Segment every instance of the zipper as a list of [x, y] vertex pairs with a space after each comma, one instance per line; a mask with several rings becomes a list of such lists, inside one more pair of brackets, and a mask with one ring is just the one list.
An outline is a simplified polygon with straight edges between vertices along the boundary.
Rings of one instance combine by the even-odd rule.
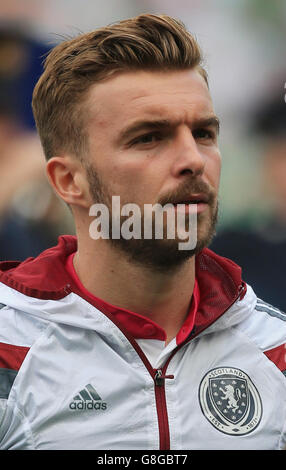
[[188, 338], [176, 348], [173, 351], [162, 368], [157, 369], [153, 369], [147, 358], [138, 344], [125, 328], [122, 327], [106, 309], [99, 308], [119, 329], [123, 333], [135, 350], [153, 379], [154, 381], [155, 395], [157, 414], [158, 418], [159, 438], [160, 445], [159, 450], [170, 450], [170, 436], [165, 389], [165, 379], [173, 379], [174, 375], [165, 375], [168, 366], [171, 360], [178, 350], [195, 337], [197, 336], [222, 316], [238, 299], [242, 299], [246, 290], [246, 286], [244, 282], [239, 287], [237, 295], [231, 304], [226, 308], [222, 314], [198, 333]]
[[[170, 450], [170, 434], [165, 389], [165, 379], [174, 379], [174, 375], [165, 375], [168, 366], [171, 360], [178, 351], [182, 347], [188, 342], [197, 336], [203, 331], [216, 321], [218, 318], [216, 318], [213, 322], [192, 337], [187, 339], [176, 348], [173, 351], [162, 368], [153, 370], [153, 376], [155, 387], [155, 394], [156, 404], [158, 419], [159, 435], [159, 439], [160, 445], [159, 450]], [[220, 316], [219, 319], [229, 308], [231, 308], [238, 299], [242, 299], [245, 293], [246, 289], [245, 283], [242, 283], [239, 287], [238, 292], [235, 299]]]
[[[155, 369], [154, 372], [155, 394], [157, 413], [158, 417], [159, 437], [159, 450], [170, 450], [170, 437], [168, 417], [166, 398], [165, 389], [165, 379], [174, 379], [174, 375], [164, 375], [163, 369]], [[165, 364], [164, 369], [166, 369], [168, 364]]]
[[163, 370], [161, 369], [156, 369], [155, 371], [154, 382], [155, 380], [155, 385], [160, 386], [164, 386], [164, 380], [167, 379], [173, 379], [174, 377], [174, 375], [163, 375]]

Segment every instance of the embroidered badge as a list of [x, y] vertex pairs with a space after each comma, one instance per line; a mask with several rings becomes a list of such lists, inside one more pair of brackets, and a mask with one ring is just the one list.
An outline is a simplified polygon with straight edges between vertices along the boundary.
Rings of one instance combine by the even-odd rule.
[[199, 400], [202, 411], [204, 415], [215, 428], [224, 433], [232, 435], [244, 435], [254, 431], [259, 424], [262, 416], [262, 405], [260, 396], [255, 386], [247, 374], [240, 369], [229, 367], [220, 367], [211, 370], [205, 375], [201, 382], [199, 389]]

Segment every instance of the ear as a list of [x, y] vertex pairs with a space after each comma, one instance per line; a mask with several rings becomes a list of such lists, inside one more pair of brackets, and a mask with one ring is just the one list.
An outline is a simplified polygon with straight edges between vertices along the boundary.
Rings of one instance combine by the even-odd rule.
[[79, 159], [68, 155], [63, 156], [56, 156], [48, 160], [46, 167], [46, 173], [49, 181], [54, 190], [63, 201], [72, 206], [80, 206], [86, 208], [90, 207], [91, 204], [88, 185], [86, 179], [84, 169]]

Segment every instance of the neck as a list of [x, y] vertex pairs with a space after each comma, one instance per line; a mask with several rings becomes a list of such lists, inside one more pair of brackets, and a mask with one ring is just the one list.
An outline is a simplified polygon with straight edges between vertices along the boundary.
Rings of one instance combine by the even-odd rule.
[[94, 295], [117, 307], [126, 309], [142, 315], [152, 320], [165, 330], [168, 342], [175, 337], [187, 316], [195, 282], [195, 258], [191, 258], [178, 268], [171, 271], [162, 272], [157, 270], [130, 262], [125, 255], [105, 240], [85, 241], [78, 237], [78, 249], [74, 258], [74, 266], [78, 276], [85, 288]]

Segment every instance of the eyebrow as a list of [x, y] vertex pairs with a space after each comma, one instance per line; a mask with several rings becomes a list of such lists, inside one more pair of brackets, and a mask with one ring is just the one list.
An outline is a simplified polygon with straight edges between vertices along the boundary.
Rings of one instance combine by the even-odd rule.
[[[126, 128], [121, 131], [118, 137], [118, 142], [123, 142], [131, 138], [135, 134], [141, 131], [146, 130], [155, 130], [164, 129], [166, 130], [175, 127], [179, 124], [179, 121], [173, 121], [166, 119], [159, 120], [142, 120], [136, 121]], [[214, 127], [217, 134], [219, 134], [220, 126], [220, 121], [218, 117], [214, 115], [208, 117], [195, 119], [192, 122], [192, 130], [208, 127]]]

